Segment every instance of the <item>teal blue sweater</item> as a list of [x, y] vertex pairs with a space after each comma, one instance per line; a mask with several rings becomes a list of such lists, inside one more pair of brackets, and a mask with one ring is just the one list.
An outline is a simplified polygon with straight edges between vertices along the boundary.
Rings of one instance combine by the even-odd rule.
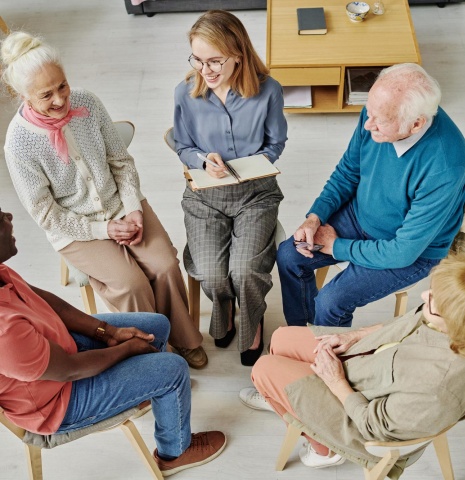
[[375, 269], [402, 268], [413, 264], [418, 258], [439, 259], [445, 257], [462, 221], [465, 198], [465, 139], [457, 127], [444, 111], [440, 108], [431, 126], [419, 141], [398, 159], [392, 143], [376, 143], [371, 138], [371, 134], [363, 128], [367, 118], [366, 109], [362, 110], [356, 130], [345, 153], [321, 193], [308, 212], [318, 215], [323, 225], [345, 203], [352, 202], [357, 219], [363, 230], [377, 240], [358, 240], [337, 238], [333, 247], [333, 255], [336, 259]]

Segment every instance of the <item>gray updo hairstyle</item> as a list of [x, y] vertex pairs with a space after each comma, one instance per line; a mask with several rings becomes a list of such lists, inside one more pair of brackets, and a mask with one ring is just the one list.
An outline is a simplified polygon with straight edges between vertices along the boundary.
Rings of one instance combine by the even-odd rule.
[[33, 36], [26, 32], [18, 31], [12, 33], [5, 38], [1, 45], [1, 57], [3, 65], [3, 71], [2, 78], [3, 82], [16, 92], [21, 97], [28, 98], [29, 87], [32, 82], [37, 71], [47, 64], [54, 64], [63, 69], [61, 61], [58, 52], [39, 37]]

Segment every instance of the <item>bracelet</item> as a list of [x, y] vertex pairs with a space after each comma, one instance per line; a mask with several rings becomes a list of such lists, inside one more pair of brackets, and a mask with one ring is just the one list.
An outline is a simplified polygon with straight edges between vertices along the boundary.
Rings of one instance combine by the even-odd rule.
[[94, 338], [98, 340], [103, 341], [103, 338], [106, 332], [107, 322], [103, 321], [101, 321], [94, 334]]

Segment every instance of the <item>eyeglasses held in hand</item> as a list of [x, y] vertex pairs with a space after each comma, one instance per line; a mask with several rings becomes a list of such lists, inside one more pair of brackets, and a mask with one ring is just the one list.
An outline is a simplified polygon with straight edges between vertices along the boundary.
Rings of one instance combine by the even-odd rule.
[[202, 71], [204, 64], [214, 73], [218, 73], [222, 70], [222, 66], [228, 61], [230, 57], [222, 62], [218, 60], [211, 60], [207, 62], [203, 62], [196, 57], [192, 53], [188, 60], [193, 69], [198, 71]]

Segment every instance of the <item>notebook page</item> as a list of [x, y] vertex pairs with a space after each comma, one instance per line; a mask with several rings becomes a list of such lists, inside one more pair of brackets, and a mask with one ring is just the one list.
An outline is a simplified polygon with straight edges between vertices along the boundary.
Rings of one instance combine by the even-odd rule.
[[188, 173], [192, 179], [194, 184], [192, 189], [200, 189], [234, 184], [240, 183], [233, 175], [229, 174], [222, 178], [215, 178], [209, 175], [206, 171], [199, 169], [189, 169]]
[[281, 172], [263, 155], [253, 155], [255, 156], [244, 157], [228, 161], [226, 163], [231, 166], [238, 175], [240, 180], [242, 181], [276, 175]]

